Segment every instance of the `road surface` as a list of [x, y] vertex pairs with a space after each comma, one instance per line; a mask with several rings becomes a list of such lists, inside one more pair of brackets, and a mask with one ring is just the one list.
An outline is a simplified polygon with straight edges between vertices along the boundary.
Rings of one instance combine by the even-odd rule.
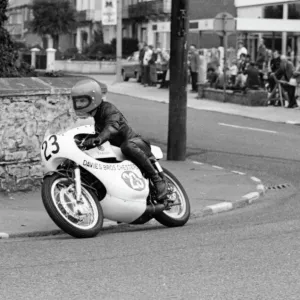
[[[299, 255], [300, 239], [300, 209], [298, 188], [300, 175], [299, 146], [300, 148], [299, 127], [290, 125], [271, 123], [191, 109], [188, 113], [188, 155], [192, 159], [252, 174], [272, 186], [288, 182], [295, 187], [282, 190], [273, 190], [267, 194], [265, 201], [245, 208], [224, 214], [193, 220], [184, 228], [168, 229], [159, 226], [118, 229], [106, 231], [97, 238], [88, 240], [76, 240], [66, 236], [34, 239], [4, 240], [0, 242], [0, 299], [162, 299], [240, 300], [251, 299], [272, 300], [299, 299], [300, 287]], [[120, 108], [133, 126], [141, 133], [166, 149], [168, 114], [168, 105], [119, 96], [112, 95], [108, 98]]]

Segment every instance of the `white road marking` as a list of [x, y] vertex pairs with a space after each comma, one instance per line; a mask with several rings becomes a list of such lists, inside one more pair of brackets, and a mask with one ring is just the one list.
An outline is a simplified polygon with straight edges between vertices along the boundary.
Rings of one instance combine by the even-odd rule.
[[193, 163], [199, 165], [203, 165], [203, 163], [195, 161], [193, 161]]
[[300, 121], [286, 121], [286, 124], [296, 125], [300, 124]]
[[252, 180], [259, 183], [261, 182], [261, 180], [255, 177], [251, 177]]
[[217, 166], [213, 165], [212, 167], [216, 169], [218, 169], [223, 170], [224, 168]]
[[250, 193], [246, 195], [243, 196], [243, 199], [248, 200], [249, 200], [249, 204], [250, 203], [256, 200], [260, 197], [260, 194], [257, 192], [253, 192], [251, 193]]
[[0, 239], [5, 239], [9, 238], [9, 234], [1, 232], [0, 233]]
[[239, 175], [247, 175], [245, 173], [237, 171], [233, 171], [231, 172]]
[[218, 123], [218, 125], [223, 126], [235, 128], [239, 129], [243, 129], [247, 130], [263, 132], [276, 134], [279, 132], [275, 131], [268, 130], [257, 128], [247, 127], [235, 125], [223, 123]]

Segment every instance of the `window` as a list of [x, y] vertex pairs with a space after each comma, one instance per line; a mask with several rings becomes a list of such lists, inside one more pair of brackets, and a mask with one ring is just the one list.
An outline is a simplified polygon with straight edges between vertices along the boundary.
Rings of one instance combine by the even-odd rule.
[[300, 3], [292, 3], [294, 4], [289, 4], [288, 7], [288, 19], [300, 19]]
[[264, 18], [269, 19], [282, 19], [283, 17], [283, 5], [275, 5], [271, 6], [265, 6], [264, 9]]

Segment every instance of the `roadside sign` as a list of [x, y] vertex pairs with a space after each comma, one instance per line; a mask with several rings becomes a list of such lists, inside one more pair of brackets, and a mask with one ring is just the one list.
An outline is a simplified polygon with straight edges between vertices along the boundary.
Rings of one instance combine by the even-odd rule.
[[236, 31], [236, 22], [234, 17], [230, 14], [226, 12], [222, 12], [224, 13], [220, 13], [215, 17], [214, 22], [214, 31], [219, 35], [224, 36], [226, 32], [226, 35], [229, 35], [235, 31]]

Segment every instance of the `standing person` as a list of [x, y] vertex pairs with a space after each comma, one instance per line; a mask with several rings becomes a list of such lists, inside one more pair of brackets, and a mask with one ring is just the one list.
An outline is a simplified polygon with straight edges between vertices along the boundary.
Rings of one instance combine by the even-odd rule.
[[281, 62], [279, 68], [274, 74], [277, 80], [283, 79], [283, 80], [287, 83], [283, 84], [283, 88], [287, 91], [289, 100], [289, 103], [288, 108], [294, 108], [298, 107], [297, 102], [296, 104], [295, 94], [296, 86], [294, 85], [289, 84], [291, 78], [293, 78], [294, 72], [294, 67], [292, 63], [293, 62], [288, 61], [286, 56], [282, 54], [281, 58]]
[[[281, 61], [280, 56], [280, 54], [278, 50], [275, 50], [273, 54], [273, 57], [270, 62], [270, 68], [271, 73], [274, 73], [279, 69]], [[268, 81], [269, 83], [269, 91], [272, 92], [276, 85], [276, 82], [273, 77], [269, 75]]]
[[264, 68], [264, 65], [267, 61], [267, 49], [264, 42], [264, 39], [260, 39], [259, 44], [258, 50], [256, 63], [260, 71], [261, 70]]
[[143, 61], [145, 53], [145, 44], [146, 43], [142, 42], [140, 43], [139, 44], [139, 57], [140, 73], [140, 80], [141, 84], [145, 84], [145, 80], [144, 71]]
[[169, 63], [170, 57], [168, 53], [165, 49], [157, 49], [158, 59], [157, 59], [158, 61], [157, 62], [161, 64], [162, 70], [162, 79], [161, 84], [159, 88], [165, 88], [166, 86], [166, 77], [169, 66]]
[[198, 73], [198, 71], [200, 63], [200, 58], [198, 53], [197, 53], [195, 45], [191, 45], [190, 48], [190, 62], [189, 60], [190, 69], [192, 84], [192, 92], [197, 92]]
[[149, 72], [150, 76], [149, 78], [150, 86], [156, 86], [157, 82], [157, 67], [156, 62], [158, 57], [157, 50], [152, 48], [154, 47], [153, 46], [149, 46], [149, 47], [152, 51], [152, 55], [150, 60], [149, 61]]
[[260, 78], [262, 84], [263, 82], [263, 70], [267, 61], [267, 51], [266, 47], [264, 43], [264, 39], [260, 39], [259, 44], [257, 56], [256, 64], [258, 68], [260, 73]]
[[152, 51], [148, 45], [146, 45], [145, 48], [145, 52], [143, 60], [144, 74], [144, 85], [145, 87], [149, 85], [150, 83], [150, 70], [149, 61], [151, 60], [152, 56]]
[[246, 56], [248, 53], [247, 49], [245, 48], [243, 42], [240, 41], [238, 44], [237, 59], [240, 59], [242, 53], [243, 54]]

